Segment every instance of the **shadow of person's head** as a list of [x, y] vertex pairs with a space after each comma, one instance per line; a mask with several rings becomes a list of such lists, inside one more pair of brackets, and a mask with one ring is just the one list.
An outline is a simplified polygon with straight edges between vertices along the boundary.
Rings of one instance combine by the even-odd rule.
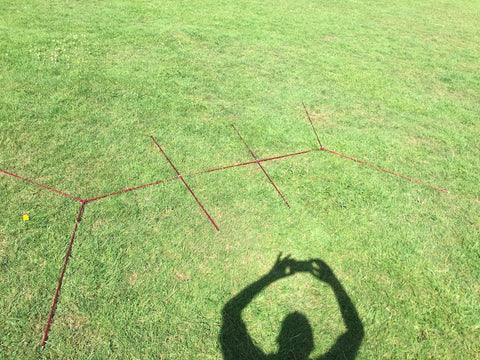
[[279, 346], [278, 357], [280, 359], [290, 359], [301, 360], [308, 359], [314, 348], [313, 331], [311, 326], [306, 316], [299, 312], [294, 312], [287, 315], [283, 321], [279, 335], [277, 338], [277, 342]]

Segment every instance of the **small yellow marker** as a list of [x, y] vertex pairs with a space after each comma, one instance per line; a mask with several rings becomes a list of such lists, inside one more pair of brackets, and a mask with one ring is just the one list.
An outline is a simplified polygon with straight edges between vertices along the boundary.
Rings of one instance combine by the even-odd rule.
[[24, 221], [28, 221], [29, 219], [29, 215], [25, 213], [23, 215], [23, 219]]

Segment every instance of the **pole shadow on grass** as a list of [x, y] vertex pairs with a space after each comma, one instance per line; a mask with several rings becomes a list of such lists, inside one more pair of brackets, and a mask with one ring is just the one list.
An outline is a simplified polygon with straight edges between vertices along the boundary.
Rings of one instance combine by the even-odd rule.
[[344, 359], [348, 360], [355, 359], [364, 335], [364, 329], [356, 309], [345, 290], [328, 265], [321, 260], [315, 259], [304, 261], [297, 261], [288, 257], [282, 258], [280, 254], [272, 269], [265, 275], [244, 289], [227, 303], [222, 310], [222, 326], [219, 338], [225, 360], [269, 360], [278, 359], [307, 360], [314, 348], [313, 331], [307, 318], [302, 314], [298, 312], [291, 313], [283, 320], [281, 329], [277, 340], [279, 347], [278, 354], [266, 354], [254, 344], [242, 319], [242, 312], [255, 297], [267, 287], [276, 281], [298, 273], [309, 273], [319, 280], [329, 285], [334, 293], [346, 328], [345, 332], [338, 337], [333, 345], [325, 354], [321, 355], [316, 359]]

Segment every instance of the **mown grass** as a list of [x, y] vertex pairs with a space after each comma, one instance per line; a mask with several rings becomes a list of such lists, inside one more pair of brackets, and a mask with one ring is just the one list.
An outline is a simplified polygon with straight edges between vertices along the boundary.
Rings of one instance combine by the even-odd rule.
[[[222, 359], [222, 309], [229, 300], [269, 271], [280, 251], [298, 260], [321, 259], [331, 268], [356, 308], [365, 333], [357, 358], [475, 358], [480, 350], [479, 149], [479, 4], [469, 1], [377, 2], [333, 1], [160, 1], [4, 1], [0, 5], [0, 168], [84, 199], [176, 176], [149, 137], [156, 138], [222, 231], [217, 233], [182, 183], [177, 180], [87, 203], [78, 230], [46, 348], [39, 351], [51, 304], [80, 203], [6, 175], [0, 177], [0, 358], [101, 358]], [[266, 352], [276, 352], [276, 340], [284, 315], [296, 310], [306, 314], [314, 331], [315, 357], [325, 353], [345, 329], [332, 289], [303, 273], [268, 286], [244, 311], [244, 319], [255, 344]], [[301, 105], [303, 99], [326, 147], [450, 190], [449, 195], [320, 151], [264, 163], [266, 169], [293, 208], [289, 210], [256, 165], [192, 176], [198, 171], [252, 160], [248, 151], [229, 125], [234, 123], [259, 159], [318, 147]], [[24, 211], [30, 215], [30, 221], [21, 221]]]

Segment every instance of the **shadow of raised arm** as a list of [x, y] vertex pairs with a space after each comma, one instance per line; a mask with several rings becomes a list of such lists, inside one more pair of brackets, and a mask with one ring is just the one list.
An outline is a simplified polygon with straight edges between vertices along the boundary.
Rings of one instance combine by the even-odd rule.
[[339, 336], [333, 346], [324, 354], [316, 359], [318, 360], [337, 359], [354, 360], [357, 354], [364, 336], [364, 328], [354, 305], [345, 290], [328, 265], [321, 260], [316, 259], [305, 262], [298, 262], [294, 265], [295, 271], [304, 271], [308, 270], [315, 277], [329, 285], [333, 291], [340, 309], [341, 314], [346, 328], [346, 332]]
[[264, 289], [274, 282], [280, 279], [293, 274], [291, 268], [294, 262], [289, 256], [282, 258], [280, 253], [272, 269], [265, 275], [244, 289], [227, 303], [222, 310], [222, 325], [221, 332], [219, 337], [222, 348], [223, 355], [225, 360], [266, 359], [266, 355], [262, 350], [255, 346], [250, 336], [242, 319], [242, 312], [255, 297]]

